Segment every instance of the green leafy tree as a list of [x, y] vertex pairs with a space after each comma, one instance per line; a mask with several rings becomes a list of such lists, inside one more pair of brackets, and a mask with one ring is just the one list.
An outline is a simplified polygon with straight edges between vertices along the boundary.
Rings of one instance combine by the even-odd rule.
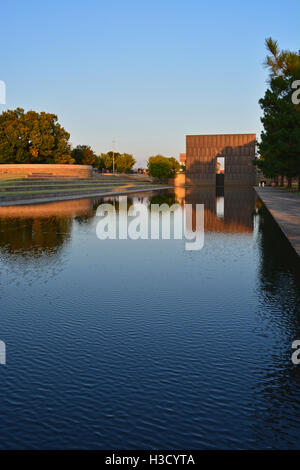
[[105, 168], [111, 170], [113, 169], [113, 157], [115, 161], [115, 168], [116, 166], [116, 162], [117, 158], [121, 155], [119, 154], [121, 153], [109, 151], [108, 153], [101, 153], [100, 157], [103, 159], [104, 167]]
[[70, 135], [57, 121], [56, 115], [43, 112], [39, 113], [32, 111], [25, 112], [21, 107], [16, 109], [3, 112], [0, 116], [0, 163], [61, 163], [70, 164], [74, 162], [71, 156], [71, 150], [69, 142]]
[[175, 176], [179, 169], [180, 165], [178, 161], [173, 157], [168, 158], [161, 155], [157, 155], [149, 158], [148, 163], [149, 172], [150, 176], [161, 178], [170, 178]]
[[73, 159], [74, 159], [76, 164], [88, 165], [92, 165], [95, 163], [96, 159], [96, 155], [89, 145], [78, 145], [77, 147], [73, 149], [71, 155]]
[[291, 186], [292, 177], [298, 176], [300, 189], [300, 116], [299, 107], [292, 103], [292, 94], [293, 92], [292, 83], [296, 80], [300, 78], [300, 58], [299, 54], [288, 51], [280, 51], [278, 47], [278, 43], [270, 38], [267, 38], [266, 43], [270, 55], [267, 56], [265, 63], [270, 72], [270, 76], [269, 87], [266, 91], [265, 96], [259, 102], [263, 112], [263, 116], [261, 119], [264, 129], [261, 135], [261, 141], [258, 146], [261, 158], [254, 163], [259, 167], [267, 177], [287, 176], [288, 180], [288, 185]]
[[105, 168], [104, 160], [102, 156], [102, 153], [100, 156], [96, 155], [95, 160], [93, 166], [98, 169], [101, 170]]
[[170, 157], [169, 160], [172, 170], [172, 175], [174, 178], [179, 171], [180, 169], [180, 164], [178, 160], [173, 157]]
[[113, 160], [111, 155], [107, 153], [106, 154], [102, 153], [101, 154], [101, 158], [103, 159], [104, 167], [104, 168], [108, 169], [112, 169], [113, 165]]
[[147, 165], [149, 169], [149, 172], [150, 176], [160, 178], [164, 178], [171, 177], [172, 175], [172, 168], [169, 159], [161, 155], [157, 155], [149, 158]]
[[125, 153], [123, 154], [119, 154], [116, 159], [116, 167], [118, 172], [123, 173], [124, 173], [132, 169], [132, 168], [136, 162], [136, 161], [133, 156], [133, 155]]

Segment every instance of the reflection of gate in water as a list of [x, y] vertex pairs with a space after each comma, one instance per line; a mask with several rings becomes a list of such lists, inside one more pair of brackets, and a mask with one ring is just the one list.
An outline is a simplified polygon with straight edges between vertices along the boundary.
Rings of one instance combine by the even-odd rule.
[[204, 223], [205, 231], [216, 232], [243, 233], [253, 233], [253, 213], [255, 205], [255, 191], [251, 188], [246, 188], [242, 190], [226, 189], [223, 191], [205, 188], [195, 190], [186, 187], [185, 204], [192, 204], [193, 209], [192, 226], [187, 227], [188, 231], [195, 230], [196, 224], [196, 204], [204, 203]]

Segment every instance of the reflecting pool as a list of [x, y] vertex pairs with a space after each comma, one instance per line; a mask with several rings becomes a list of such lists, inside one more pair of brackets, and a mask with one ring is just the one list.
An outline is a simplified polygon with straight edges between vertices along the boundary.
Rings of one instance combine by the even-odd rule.
[[[7, 365], [0, 365], [0, 411], [1, 421], [0, 448], [4, 449], [171, 449], [300, 448], [300, 367], [291, 363], [292, 342], [300, 337], [300, 264], [292, 249], [269, 214], [251, 190], [217, 192], [179, 188], [174, 191], [137, 194], [128, 198], [128, 206], [138, 201], [148, 206], [152, 203], [204, 204], [205, 239], [203, 250], [185, 251], [185, 240], [98, 240], [96, 208], [103, 202], [112, 202], [118, 211], [118, 199], [87, 199], [28, 206], [0, 207], [0, 339], [6, 343]], [[188, 230], [196, 230], [193, 216]]]

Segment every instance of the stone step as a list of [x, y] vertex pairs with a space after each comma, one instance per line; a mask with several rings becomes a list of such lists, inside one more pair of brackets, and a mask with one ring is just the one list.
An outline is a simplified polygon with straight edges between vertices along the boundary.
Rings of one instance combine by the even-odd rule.
[[[26, 191], [30, 192], [33, 191], [37, 191], [41, 192], [51, 190], [55, 191], [56, 190], [63, 190], [70, 191], [78, 189], [79, 190], [89, 190], [90, 188], [101, 189], [105, 190], [105, 189], [122, 187], [127, 185], [129, 183], [117, 184], [113, 184], [108, 183], [104, 184], [91, 184], [76, 185], [72, 184], [66, 185], [32, 185], [14, 186], [4, 187], [0, 186], [0, 194], [6, 192], [19, 192]], [[133, 185], [138, 187], [141, 185]], [[145, 186], [147, 185], [142, 185]]]
[[[98, 189], [92, 189], [80, 191], [71, 191], [73, 190], [62, 192], [54, 192], [56, 191], [44, 192], [32, 193], [21, 195], [8, 195], [2, 196], [0, 192], [0, 202], [12, 201], [17, 201], [30, 199], [55, 198], [73, 196], [77, 196], [81, 198], [100, 195], [105, 193], [113, 195], [113, 191], [108, 188], [107, 189], [103, 188]], [[150, 191], [154, 189], [160, 189], [156, 186], [153, 185], [148, 188], [131, 187], [130, 190], [138, 193], [142, 189], [143, 191], [148, 190]], [[121, 188], [120, 191], [116, 191], [116, 195], [118, 192], [122, 192]]]
[[27, 178], [13, 181], [0, 181], [0, 187], [7, 186], [12, 186], [17, 187], [15, 186], [36, 185], [40, 185], [44, 184], [51, 185], [62, 184], [67, 185], [71, 184], [75, 185], [86, 184], [113, 184], [111, 183], [120, 184], [133, 182], [137, 184], [143, 184], [146, 182], [142, 182], [124, 178], [125, 179], [117, 178], [106, 178], [76, 179], [72, 178], [68, 179], [62, 179], [56, 178], [46, 179], [38, 178], [40, 179], [35, 178], [31, 179]]

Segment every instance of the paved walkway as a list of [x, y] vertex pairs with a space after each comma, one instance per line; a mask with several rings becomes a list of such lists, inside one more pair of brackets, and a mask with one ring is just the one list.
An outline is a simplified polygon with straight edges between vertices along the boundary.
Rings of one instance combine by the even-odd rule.
[[261, 188], [255, 187], [255, 189], [260, 198], [268, 209], [297, 253], [300, 257], [300, 195], [295, 193], [290, 193], [280, 189], [268, 187]]

